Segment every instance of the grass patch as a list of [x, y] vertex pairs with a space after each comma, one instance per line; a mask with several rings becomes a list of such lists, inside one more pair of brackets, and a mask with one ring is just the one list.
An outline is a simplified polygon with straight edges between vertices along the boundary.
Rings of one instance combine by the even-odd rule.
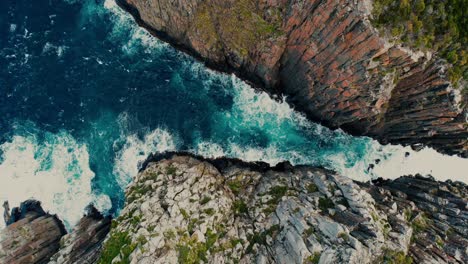
[[175, 167], [171, 164], [169, 166], [168, 165], [166, 169], [166, 173], [167, 175], [171, 175], [175, 176], [177, 171], [177, 168]]
[[308, 184], [306, 188], [308, 193], [313, 193], [318, 191], [318, 188], [316, 184], [312, 183], [311, 183], [309, 184]]
[[388, 249], [384, 249], [384, 253], [379, 262], [381, 263], [390, 264], [412, 264], [413, 260], [411, 256], [407, 256], [404, 252], [399, 251], [395, 251]]
[[320, 260], [321, 254], [322, 253], [317, 252], [312, 255], [308, 257], [307, 258], [305, 262], [306, 263], [314, 264], [318, 264]]
[[280, 231], [280, 226], [278, 225], [273, 225], [273, 226], [266, 230], [260, 233], [254, 233], [253, 235], [249, 235], [248, 240], [249, 240], [249, 244], [246, 250], [246, 253], [249, 254], [251, 253], [255, 244], [260, 244], [265, 245], [267, 244], [266, 240], [268, 235], [269, 236], [274, 238], [276, 234]]
[[236, 215], [244, 214], [248, 214], [248, 208], [245, 202], [238, 200], [236, 201], [235, 201], [233, 205], [233, 209]]
[[132, 243], [131, 239], [128, 232], [112, 232], [109, 238], [103, 246], [102, 252], [97, 264], [106, 264], [111, 263], [114, 258], [120, 255], [121, 261], [117, 264], [126, 264], [130, 263], [129, 258], [130, 254], [134, 251], [137, 245]]
[[319, 209], [323, 212], [327, 212], [327, 210], [334, 207], [334, 204], [332, 200], [328, 198], [322, 197], [320, 197], [319, 200]]
[[211, 199], [209, 196], [204, 196], [204, 197], [200, 202], [201, 205], [203, 205], [209, 202]]

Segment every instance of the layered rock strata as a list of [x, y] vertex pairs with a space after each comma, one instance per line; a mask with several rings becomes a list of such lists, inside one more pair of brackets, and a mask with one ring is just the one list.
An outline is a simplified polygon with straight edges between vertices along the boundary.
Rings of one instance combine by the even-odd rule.
[[49, 264], [71, 264], [69, 263], [89, 264], [96, 263], [100, 255], [103, 242], [110, 230], [111, 226], [111, 217], [105, 217], [91, 205], [86, 210], [86, 214], [79, 222], [72, 232], [64, 236], [61, 240], [61, 248], [59, 252], [53, 256]]
[[461, 183], [437, 182], [431, 178], [417, 177], [402, 177], [393, 181], [378, 180], [372, 183], [359, 183], [325, 169], [306, 166], [292, 166], [284, 162], [272, 168], [263, 163], [245, 163], [238, 160], [224, 159], [209, 160], [185, 154], [171, 153], [150, 158], [126, 192], [127, 202], [120, 217], [116, 219], [102, 251], [101, 263], [317, 263], [466, 263], [468, 259], [468, 233], [467, 186]]
[[111, 220], [109, 217], [103, 217], [94, 207], [90, 206], [86, 209], [86, 213], [76, 226], [68, 235], [62, 222], [57, 216], [46, 213], [41, 207], [40, 202], [31, 200], [21, 204], [20, 208], [14, 208], [10, 215], [8, 206], [5, 203], [5, 219], [8, 226], [0, 231], [0, 263], [11, 264], [40, 264], [44, 263], [61, 264], [88, 264], [95, 263], [100, 255], [101, 246], [103, 241], [110, 230]]
[[30, 200], [21, 204], [20, 208], [13, 209], [11, 218], [6, 218], [8, 227], [0, 231], [0, 263], [22, 264], [39, 263], [37, 264], [47, 263], [51, 256], [59, 250], [61, 237], [67, 232], [62, 223], [56, 216], [48, 214], [42, 209], [39, 202]]
[[[332, 128], [340, 127], [354, 135], [368, 135], [384, 143], [395, 143], [408, 145], [419, 144], [427, 145], [445, 153], [468, 156], [467, 98], [447, 80], [447, 70], [450, 66], [432, 54], [413, 51], [398, 44], [390, 42], [370, 24], [372, 1], [337, 0], [290, 0], [286, 1], [246, 0], [197, 0], [179, 1], [157, 0], [115, 0], [133, 15], [138, 23], [160, 38], [204, 61], [208, 66], [227, 72], [232, 72], [273, 94], [286, 95], [288, 101], [314, 121], [320, 122]], [[462, 80], [461, 85], [465, 86], [466, 82]]]

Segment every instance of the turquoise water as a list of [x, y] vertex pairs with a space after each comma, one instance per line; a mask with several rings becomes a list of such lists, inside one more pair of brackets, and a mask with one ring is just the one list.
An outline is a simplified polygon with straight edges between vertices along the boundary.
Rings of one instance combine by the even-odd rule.
[[[295, 164], [308, 164], [324, 166], [338, 171], [357, 180], [367, 180], [376, 176], [397, 177], [406, 169], [404, 154], [408, 149], [390, 146], [384, 147], [366, 137], [352, 137], [340, 131], [332, 131], [307, 120], [284, 102], [271, 99], [267, 94], [255, 91], [236, 77], [211, 71], [188, 56], [155, 39], [142, 29], [136, 27], [132, 19], [117, 7], [113, 1], [87, 0], [5, 0], [0, 2], [0, 160], [0, 198], [9, 200], [14, 206], [26, 198], [40, 199], [46, 209], [59, 214], [70, 228], [80, 218], [84, 207], [91, 202], [106, 213], [117, 214], [124, 204], [123, 190], [137, 172], [139, 164], [151, 153], [169, 150], [185, 150], [211, 157], [224, 156], [237, 157], [248, 160], [261, 160], [274, 164], [286, 159]], [[382, 160], [374, 170], [367, 170], [377, 159]], [[431, 172], [432, 168], [423, 168], [424, 172]]]

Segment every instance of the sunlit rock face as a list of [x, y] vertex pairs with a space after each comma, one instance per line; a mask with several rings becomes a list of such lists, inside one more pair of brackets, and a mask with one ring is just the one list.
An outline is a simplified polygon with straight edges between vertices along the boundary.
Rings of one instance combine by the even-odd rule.
[[391, 181], [380, 180], [373, 183], [358, 183], [325, 169], [307, 166], [292, 166], [286, 162], [270, 168], [266, 163], [248, 163], [232, 159], [208, 160], [190, 155], [171, 153], [152, 157], [126, 191], [127, 203], [103, 247], [101, 258], [102, 264], [117, 261], [136, 263], [185, 263], [189, 261], [211, 263], [339, 263], [373, 263], [385, 261], [413, 261], [417, 263], [462, 263], [467, 260], [466, 248], [468, 244], [466, 220], [467, 187], [464, 183], [437, 182], [430, 178], [416, 177], [404, 177]]
[[312, 120], [321, 122], [333, 128], [340, 127], [356, 135], [369, 135], [385, 143], [389, 142], [410, 145], [420, 143], [433, 147], [444, 153], [460, 155], [466, 157], [468, 153], [466, 111], [466, 97], [452, 87], [447, 77], [447, 66], [433, 54], [413, 51], [390, 42], [379, 34], [369, 21], [372, 3], [368, 1], [333, 0], [295, 1], [236, 0], [224, 1], [219, 0], [203, 1], [117, 0], [120, 5], [132, 13], [138, 22], [159, 37], [205, 61], [207, 65], [225, 71], [231, 71], [274, 94], [284, 94], [296, 108], [306, 113]]

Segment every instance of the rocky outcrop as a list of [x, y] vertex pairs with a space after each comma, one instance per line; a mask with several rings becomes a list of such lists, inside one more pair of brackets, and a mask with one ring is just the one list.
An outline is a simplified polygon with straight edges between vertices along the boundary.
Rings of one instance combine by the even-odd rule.
[[467, 202], [468, 188], [464, 183], [437, 182], [430, 178], [418, 177], [404, 177], [391, 181], [378, 180], [372, 183], [358, 183], [325, 169], [306, 166], [292, 166], [288, 163], [282, 163], [274, 167], [261, 163], [245, 163], [239, 160], [225, 159], [209, 160], [186, 154], [170, 153], [149, 158], [126, 192], [127, 202], [119, 217], [115, 221], [103, 249], [99, 263], [313, 263], [466, 263], [468, 259], [468, 217]]
[[79, 222], [71, 233], [64, 236], [61, 241], [61, 248], [59, 252], [53, 256], [49, 264], [71, 264], [69, 263], [89, 264], [96, 263], [98, 258], [99, 258], [103, 242], [110, 230], [111, 226], [111, 217], [105, 217], [91, 205], [86, 208], [86, 213], [82, 219]]
[[100, 253], [102, 242], [108, 233], [110, 228], [111, 220], [109, 217], [103, 217], [94, 207], [90, 206], [87, 208], [86, 213], [71, 233], [67, 234], [64, 226], [58, 217], [45, 212], [38, 201], [29, 200], [21, 204], [20, 208], [13, 208], [10, 218], [8, 203], [4, 204], [5, 210], [5, 218], [8, 226], [0, 231], [0, 263], [13, 264], [40, 264], [44, 263], [65, 264], [82, 264], [95, 263]]
[[39, 263], [37, 264], [47, 263], [51, 256], [57, 252], [60, 247], [60, 239], [66, 232], [62, 223], [56, 216], [45, 213], [39, 202], [30, 200], [21, 204], [20, 208], [14, 208], [11, 217], [7, 223], [8, 227], [0, 231], [0, 263], [22, 264]]
[[467, 98], [451, 85], [447, 77], [447, 65], [434, 55], [417, 52], [388, 41], [370, 23], [372, 2], [348, 0], [315, 0], [311, 1], [297, 0], [214, 0], [204, 1], [198, 0], [178, 1], [156, 0], [116, 0], [120, 5], [133, 14], [138, 23], [160, 38], [204, 61], [209, 66], [223, 71], [232, 72], [273, 94], [283, 94], [287, 96], [287, 100], [313, 120], [334, 128], [340, 127], [353, 134], [371, 136], [384, 143], [395, 143], [409, 145], [422, 143], [445, 153], [468, 156]]

